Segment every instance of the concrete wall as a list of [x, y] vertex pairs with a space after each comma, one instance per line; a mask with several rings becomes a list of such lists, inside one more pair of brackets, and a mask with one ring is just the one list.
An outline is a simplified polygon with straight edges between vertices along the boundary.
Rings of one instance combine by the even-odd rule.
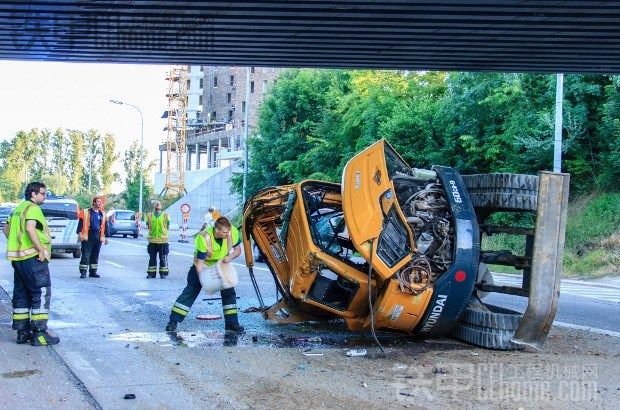
[[203, 222], [203, 216], [207, 212], [210, 205], [215, 206], [224, 216], [234, 210], [240, 205], [240, 199], [235, 193], [231, 193], [231, 186], [230, 179], [233, 175], [233, 173], [242, 172], [241, 168], [234, 166], [228, 166], [230, 167], [214, 169], [216, 172], [205, 181], [178, 201], [165, 210], [170, 214], [172, 224], [182, 224], [182, 214], [179, 207], [184, 203], [188, 203], [191, 207], [190, 218], [187, 226], [191, 229], [199, 228]]
[[[223, 168], [205, 168], [197, 170], [189, 171], [186, 170], [184, 174], [184, 180], [186, 189], [188, 193], [192, 191], [202, 184], [206, 180], [221, 170]], [[163, 190], [165, 183], [165, 173], [154, 173], [154, 187], [155, 193], [159, 194]]]

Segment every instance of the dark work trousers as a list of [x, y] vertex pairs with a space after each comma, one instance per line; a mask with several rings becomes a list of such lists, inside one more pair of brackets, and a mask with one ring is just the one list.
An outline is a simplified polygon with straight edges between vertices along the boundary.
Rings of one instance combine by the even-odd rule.
[[47, 328], [51, 295], [51, 280], [49, 272], [48, 261], [39, 261], [36, 256], [20, 261], [12, 261], [14, 272], [13, 309], [13, 320], [12, 329], [20, 331], [31, 329], [35, 331], [45, 331]]
[[93, 233], [91, 230], [88, 235], [88, 240], [81, 243], [81, 258], [79, 268], [81, 276], [84, 276], [88, 270], [90, 275], [96, 275], [97, 273], [99, 255], [102, 243], [99, 237], [99, 233]]
[[155, 277], [157, 272], [157, 257], [159, 253], [159, 273], [162, 278], [166, 277], [169, 272], [168, 263], [168, 259], [169, 247], [168, 243], [164, 243], [160, 244], [156, 243], [149, 243], [147, 247], [147, 251], [149, 255], [149, 264], [147, 269], [147, 273], [149, 277]]
[[[191, 307], [199, 294], [202, 288], [194, 265], [193, 264], [188, 273], [187, 280], [187, 284], [180, 295], [176, 300], [172, 308], [170, 319], [171, 322], [182, 322], [189, 312]], [[224, 289], [220, 291], [225, 322], [226, 325], [238, 325], [238, 312], [236, 302], [236, 293], [234, 288]]]

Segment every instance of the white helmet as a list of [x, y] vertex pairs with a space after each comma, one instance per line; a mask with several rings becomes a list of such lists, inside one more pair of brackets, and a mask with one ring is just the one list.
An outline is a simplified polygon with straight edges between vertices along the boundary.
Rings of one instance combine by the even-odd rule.
[[207, 224], [212, 224], [214, 221], [214, 219], [210, 212], [207, 212], [204, 216], [204, 223]]

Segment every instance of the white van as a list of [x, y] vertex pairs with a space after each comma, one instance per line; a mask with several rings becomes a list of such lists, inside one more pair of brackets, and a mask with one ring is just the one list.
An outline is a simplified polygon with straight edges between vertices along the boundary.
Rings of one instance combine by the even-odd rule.
[[76, 233], [78, 224], [78, 203], [73, 199], [58, 197], [47, 198], [41, 206], [40, 204], [43, 213], [48, 223], [52, 239], [52, 253], [71, 253], [74, 258], [81, 258], [81, 244]]

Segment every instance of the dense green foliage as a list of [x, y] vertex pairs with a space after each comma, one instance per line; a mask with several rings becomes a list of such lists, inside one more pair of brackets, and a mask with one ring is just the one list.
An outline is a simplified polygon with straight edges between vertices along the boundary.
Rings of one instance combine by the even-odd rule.
[[140, 167], [142, 167], [143, 177], [143, 212], [151, 210], [151, 202], [147, 200], [153, 196], [153, 187], [148, 182], [148, 177], [151, 173], [156, 162], [146, 163], [147, 151], [142, 152], [142, 156], [140, 156], [140, 148], [136, 140], [134, 141], [126, 152], [123, 163], [126, 174], [125, 184], [126, 188], [122, 195], [125, 200], [127, 209], [135, 210], [139, 210]]
[[[463, 173], [482, 172], [508, 172], [531, 173], [552, 168], [554, 131], [555, 75], [523, 74], [314, 70], [287, 70], [281, 75], [260, 108], [258, 132], [250, 140], [250, 172], [248, 178], [248, 194], [266, 186], [293, 182], [306, 178], [313, 178], [339, 181], [342, 169], [350, 157], [379, 138], [386, 138], [412, 166], [424, 168], [436, 164], [453, 166]], [[567, 75], [565, 79], [563, 171], [570, 172], [572, 193], [585, 193], [594, 189], [619, 190], [620, 172], [620, 77], [597, 75]]]
[[[534, 74], [464, 73], [380, 71], [358, 71], [295, 69], [282, 73], [260, 108], [258, 130], [250, 140], [250, 159], [247, 192], [248, 196], [266, 186], [296, 182], [308, 178], [339, 182], [343, 167], [350, 158], [376, 140], [386, 138], [412, 167], [426, 168], [436, 164], [454, 166], [462, 173], [510, 172], [534, 174], [541, 170], [552, 170], [553, 160], [555, 101], [555, 76]], [[568, 272], [591, 273], [600, 267], [616, 269], [620, 264], [618, 232], [620, 213], [620, 172], [620, 76], [572, 75], [565, 75], [563, 127], [563, 171], [571, 174], [571, 199], [587, 196], [583, 206], [575, 208], [573, 199], [567, 228], [565, 268]], [[511, 249], [520, 254], [524, 251], [525, 244], [506, 234], [485, 238], [486, 249]], [[236, 191], [241, 192], [241, 176], [235, 180]], [[599, 197], [592, 197], [591, 192], [604, 192]]]
[[153, 189], [148, 178], [155, 163], [145, 164], [146, 152], [140, 157], [139, 147], [135, 141], [125, 153], [123, 163], [126, 174], [125, 184], [127, 189], [120, 195], [110, 194], [112, 184], [120, 180], [120, 176], [113, 170], [113, 166], [121, 157], [116, 151], [115, 136], [108, 134], [103, 136], [96, 130], [91, 130], [87, 133], [72, 131], [67, 134], [61, 129], [56, 130], [53, 134], [48, 130], [33, 129], [29, 131], [19, 131], [12, 139], [0, 142], [0, 202], [16, 202], [22, 199], [24, 187], [28, 182], [37, 180], [45, 183], [50, 191], [57, 195], [65, 195], [75, 198], [81, 207], [89, 207], [94, 194], [103, 194], [109, 197], [106, 207], [118, 207], [138, 210], [139, 194], [139, 168], [144, 163], [144, 179], [143, 186], [144, 210], [150, 209], [151, 202], [147, 199], [153, 196]]
[[[23, 189], [28, 182], [36, 180], [43, 181], [54, 194], [74, 196], [81, 205], [90, 203], [90, 193], [109, 193], [111, 186], [119, 177], [111, 171], [113, 163], [118, 160], [118, 155], [114, 153], [115, 149], [114, 136], [107, 134], [103, 138], [97, 130], [91, 130], [86, 133], [74, 132], [65, 133], [61, 128], [52, 133], [48, 130], [31, 129], [30, 131], [20, 131], [10, 140], [3, 141], [0, 145], [0, 197], [1, 201], [16, 201], [22, 199]], [[89, 175], [91, 176], [89, 193]]]

